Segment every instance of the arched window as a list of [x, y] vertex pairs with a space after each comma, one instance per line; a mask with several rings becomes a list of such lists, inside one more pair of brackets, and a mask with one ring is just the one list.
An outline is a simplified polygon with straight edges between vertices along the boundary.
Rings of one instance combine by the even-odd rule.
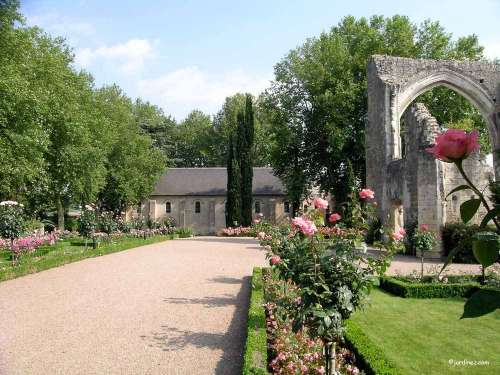
[[257, 214], [261, 213], [261, 202], [259, 201], [255, 201], [255, 213]]
[[288, 201], [284, 201], [284, 212], [286, 213], [290, 213], [290, 202]]
[[195, 213], [200, 213], [201, 211], [201, 205], [200, 201], [196, 201], [195, 204]]
[[171, 202], [167, 201], [166, 204], [166, 213], [171, 213], [172, 209], [171, 204]]

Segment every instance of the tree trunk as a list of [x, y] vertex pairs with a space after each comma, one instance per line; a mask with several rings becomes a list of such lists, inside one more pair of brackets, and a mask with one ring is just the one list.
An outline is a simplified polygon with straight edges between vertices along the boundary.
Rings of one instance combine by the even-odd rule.
[[60, 196], [57, 199], [57, 208], [58, 224], [58, 228], [60, 231], [64, 231], [65, 227], [64, 212], [64, 207]]

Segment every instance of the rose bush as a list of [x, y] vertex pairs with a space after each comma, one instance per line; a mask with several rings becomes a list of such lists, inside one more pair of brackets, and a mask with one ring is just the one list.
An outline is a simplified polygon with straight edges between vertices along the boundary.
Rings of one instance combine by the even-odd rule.
[[[308, 210], [287, 224], [267, 228], [257, 234], [262, 246], [268, 251], [268, 257], [275, 273], [282, 283], [284, 293], [296, 288], [299, 299], [294, 309], [289, 309], [291, 322], [294, 332], [307, 332], [312, 340], [320, 339], [324, 349], [324, 372], [330, 375], [336, 367], [336, 345], [342, 340], [345, 320], [358, 308], [362, 305], [373, 284], [371, 279], [375, 275], [382, 275], [388, 267], [391, 257], [402, 247], [403, 231], [394, 232], [383, 245], [386, 249], [382, 257], [373, 257], [360, 253], [357, 249], [357, 244], [362, 243], [367, 222], [374, 211], [371, 206], [375, 203], [362, 201], [351, 203], [359, 221], [350, 228], [336, 227], [324, 227], [323, 208]], [[373, 192], [364, 188], [358, 195], [366, 200], [375, 198]]]

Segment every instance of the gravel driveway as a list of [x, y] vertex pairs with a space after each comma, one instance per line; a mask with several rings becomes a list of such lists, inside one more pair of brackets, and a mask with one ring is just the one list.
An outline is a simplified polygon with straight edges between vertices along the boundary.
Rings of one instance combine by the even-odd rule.
[[41, 374], [45, 375], [64, 374], [106, 374], [224, 374], [235, 375], [241, 372], [242, 351], [246, 334], [246, 320], [250, 277], [253, 266], [265, 264], [264, 253], [254, 240], [207, 237], [163, 242], [101, 257], [88, 259], [39, 273], [0, 283], [0, 374]]

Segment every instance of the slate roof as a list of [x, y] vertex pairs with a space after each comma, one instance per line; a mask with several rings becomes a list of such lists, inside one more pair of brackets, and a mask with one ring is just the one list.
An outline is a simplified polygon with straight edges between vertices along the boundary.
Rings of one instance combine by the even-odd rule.
[[[227, 188], [227, 170], [223, 167], [217, 167], [213, 168], [169, 168], [157, 183], [154, 191], [152, 195], [187, 196], [193, 195], [198, 196], [225, 196]], [[253, 168], [253, 195], [285, 195], [285, 189], [279, 178], [273, 175], [272, 168]]]

